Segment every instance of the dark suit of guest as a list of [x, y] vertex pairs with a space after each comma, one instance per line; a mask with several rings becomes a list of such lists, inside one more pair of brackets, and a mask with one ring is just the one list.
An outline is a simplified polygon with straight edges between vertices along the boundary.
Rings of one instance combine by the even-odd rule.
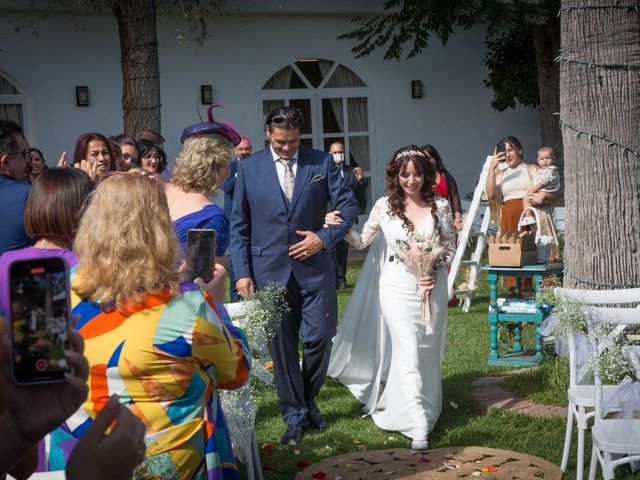
[[[337, 242], [344, 237], [357, 217], [358, 209], [352, 192], [344, 187], [330, 154], [300, 146], [294, 158], [297, 164], [291, 202], [287, 199], [280, 185], [272, 148], [267, 148], [239, 162], [231, 218], [231, 256], [236, 279], [251, 277], [259, 290], [272, 282], [286, 287], [286, 295], [291, 311], [283, 315], [281, 324], [272, 344], [275, 380], [282, 417], [287, 425], [306, 427], [309, 409], [324, 382], [330, 356], [332, 339], [336, 332], [337, 302], [335, 290], [335, 276], [331, 251]], [[296, 230], [314, 232], [323, 242], [325, 248], [302, 261], [289, 256], [289, 247], [302, 240]], [[343, 223], [323, 229], [326, 206], [330, 201], [342, 212]], [[299, 361], [298, 346], [300, 334], [303, 341], [303, 357], [301, 367]]]
[[224, 213], [229, 221], [231, 217], [232, 207], [233, 198], [235, 189], [236, 179], [236, 175], [238, 167], [238, 159], [231, 160], [229, 173], [223, 184], [224, 198], [224, 205], [223, 209]]
[[[223, 184], [224, 198], [224, 203], [223, 210], [226, 217], [230, 222], [231, 217], [233, 198], [235, 189], [237, 169], [238, 169], [238, 159], [234, 159], [230, 164], [230, 168], [229, 173]], [[229, 271], [230, 289], [230, 302], [236, 302], [240, 300], [235, 284], [235, 278], [233, 272], [232, 264]]]
[[[364, 196], [368, 183], [367, 179], [363, 177], [360, 181], [357, 179], [354, 172], [354, 168], [342, 162], [342, 164], [336, 167], [340, 174], [342, 179], [342, 186], [349, 189], [353, 192], [356, 199]], [[336, 286], [343, 289], [346, 285], [346, 279], [347, 265], [349, 245], [345, 240], [341, 239], [335, 246], [334, 260], [336, 276]], [[333, 205], [329, 205], [328, 211], [334, 211]]]

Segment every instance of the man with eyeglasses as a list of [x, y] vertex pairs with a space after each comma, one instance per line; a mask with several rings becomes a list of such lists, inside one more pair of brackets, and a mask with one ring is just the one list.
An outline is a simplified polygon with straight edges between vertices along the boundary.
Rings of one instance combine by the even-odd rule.
[[32, 185], [27, 181], [29, 169], [29, 158], [31, 150], [25, 138], [22, 128], [13, 121], [3, 120], [0, 124], [0, 204], [3, 210], [2, 217], [2, 228], [0, 228], [0, 255], [6, 251], [21, 248], [32, 245], [34, 241], [28, 237], [24, 229], [24, 210], [27, 197]]
[[[358, 215], [358, 207], [351, 191], [343, 186], [330, 154], [301, 146], [301, 136], [304, 124], [302, 113], [293, 107], [281, 107], [271, 111], [266, 119], [265, 130], [270, 146], [239, 162], [231, 218], [231, 254], [237, 290], [246, 299], [256, 287], [262, 289], [271, 283], [286, 287], [286, 297], [290, 310], [282, 315], [281, 321], [271, 345], [274, 367], [274, 375], [281, 413], [287, 428], [282, 438], [284, 444], [296, 444], [307, 427], [324, 428], [326, 423], [315, 400], [325, 379], [331, 351], [332, 339], [336, 332], [337, 303], [332, 248], [348, 232]], [[323, 228], [326, 207], [330, 201], [341, 212], [343, 220], [340, 225]], [[297, 348], [302, 335], [303, 355], [301, 365]]]

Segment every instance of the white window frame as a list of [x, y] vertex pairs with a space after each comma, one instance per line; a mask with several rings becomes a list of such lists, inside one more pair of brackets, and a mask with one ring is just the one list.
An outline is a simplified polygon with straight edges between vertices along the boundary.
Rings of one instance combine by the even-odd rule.
[[22, 106], [22, 119], [23, 123], [22, 127], [25, 133], [25, 136], [30, 143], [36, 141], [31, 124], [31, 102], [27, 95], [24, 94], [25, 90], [21, 84], [13, 77], [4, 70], [0, 69], [0, 76], [9, 83], [17, 90], [23, 93], [15, 94], [0, 94], [0, 105], [9, 104], [13, 105], [18, 104]]

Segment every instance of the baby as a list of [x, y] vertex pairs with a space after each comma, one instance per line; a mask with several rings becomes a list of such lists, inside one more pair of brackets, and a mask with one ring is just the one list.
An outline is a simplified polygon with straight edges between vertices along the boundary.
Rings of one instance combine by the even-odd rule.
[[[528, 189], [526, 194], [523, 198], [523, 209], [531, 207], [531, 199], [536, 192], [557, 192], [560, 188], [560, 176], [556, 166], [554, 165], [555, 161], [555, 157], [554, 150], [550, 147], [543, 146], [538, 149], [537, 156], [537, 161], [540, 168], [533, 180], [533, 186]], [[521, 225], [529, 225], [535, 223], [531, 210], [525, 210], [525, 216], [521, 222]]]

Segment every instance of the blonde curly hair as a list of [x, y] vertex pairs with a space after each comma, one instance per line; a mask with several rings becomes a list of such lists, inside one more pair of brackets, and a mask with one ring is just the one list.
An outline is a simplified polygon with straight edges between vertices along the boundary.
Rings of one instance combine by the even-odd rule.
[[103, 179], [93, 194], [83, 214], [73, 247], [79, 261], [72, 289], [82, 298], [88, 298], [103, 305], [113, 301], [119, 312], [142, 302], [147, 294], [158, 294], [165, 292], [172, 296], [178, 292], [176, 258], [179, 247], [172, 228], [166, 197], [156, 178], [126, 173]]
[[223, 179], [221, 175], [229, 164], [234, 155], [233, 144], [225, 138], [216, 134], [204, 134], [190, 137], [186, 139], [181, 151], [175, 159], [171, 179], [171, 183], [186, 192], [198, 192], [206, 195], [221, 185]]

